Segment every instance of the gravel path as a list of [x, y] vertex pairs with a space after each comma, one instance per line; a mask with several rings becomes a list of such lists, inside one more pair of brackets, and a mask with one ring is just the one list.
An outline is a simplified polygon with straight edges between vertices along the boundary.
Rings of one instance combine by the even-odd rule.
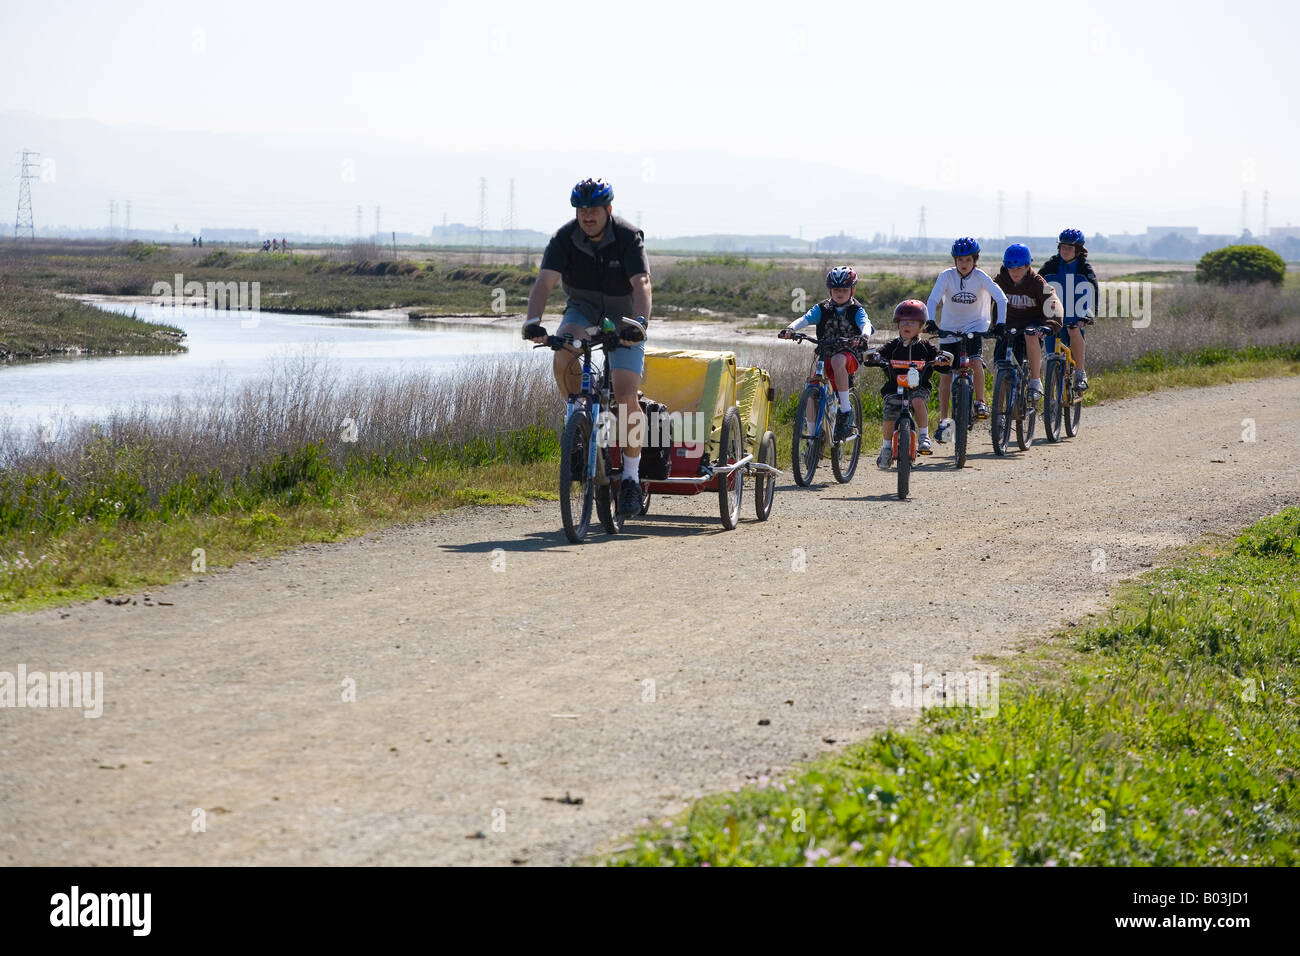
[[[0, 618], [0, 671], [103, 671], [104, 703], [98, 720], [68, 708], [0, 710], [0, 861], [13, 864], [558, 864], [610, 846], [645, 818], [671, 813], [702, 793], [724, 789], [915, 715], [889, 706], [893, 672], [961, 670], [1108, 604], [1111, 586], [1206, 533], [1230, 531], [1300, 499], [1300, 378], [1156, 394], [1086, 410], [1081, 438], [995, 460], [983, 431], [966, 470], [954, 471], [945, 445], [913, 475], [913, 500], [898, 502], [866, 453], [852, 484], [835, 485], [827, 467], [812, 490], [781, 483], [770, 522], [756, 523], [747, 488], [746, 518], [735, 532], [721, 532], [716, 495], [656, 501], [619, 539], [597, 532], [581, 547], [565, 542], [555, 506], [468, 509], [343, 544], [306, 546], [280, 557], [203, 575], [120, 606], [96, 603]], [[1044, 491], [1080, 483], [1074, 511], [1047, 510]], [[626, 595], [621, 611], [599, 611], [585, 596], [593, 587]], [[1255, 419], [1256, 442], [1241, 441], [1246, 417]], [[919, 584], [937, 576], [947, 581], [941, 592]], [[196, 809], [207, 830], [193, 833]]]

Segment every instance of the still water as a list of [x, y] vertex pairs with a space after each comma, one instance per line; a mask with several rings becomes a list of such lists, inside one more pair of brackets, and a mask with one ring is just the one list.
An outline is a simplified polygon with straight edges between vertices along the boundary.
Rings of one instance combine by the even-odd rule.
[[468, 357], [524, 355], [531, 350], [513, 327], [505, 328], [259, 312], [254, 326], [249, 313], [107, 301], [98, 304], [105, 309], [179, 327], [186, 332], [187, 353], [158, 356], [66, 357], [0, 366], [0, 417], [20, 426], [70, 418], [95, 419], [112, 408], [140, 403], [163, 404], [176, 394], [189, 395], [210, 388], [219, 377], [228, 389], [265, 374], [274, 360], [310, 351], [323, 356], [341, 377], [373, 372], [451, 369]]

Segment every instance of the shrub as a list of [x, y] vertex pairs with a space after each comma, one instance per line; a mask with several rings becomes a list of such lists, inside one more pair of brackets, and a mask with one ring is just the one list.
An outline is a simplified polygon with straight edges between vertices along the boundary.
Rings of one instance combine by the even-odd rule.
[[1259, 245], [1233, 245], [1206, 253], [1196, 265], [1197, 281], [1221, 284], [1248, 282], [1267, 282], [1281, 286], [1286, 269], [1284, 260], [1275, 251]]

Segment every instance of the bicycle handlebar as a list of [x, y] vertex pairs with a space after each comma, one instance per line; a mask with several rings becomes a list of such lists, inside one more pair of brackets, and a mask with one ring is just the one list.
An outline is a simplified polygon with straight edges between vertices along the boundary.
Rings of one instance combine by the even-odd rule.
[[[568, 346], [581, 345], [584, 340], [575, 339], [570, 332], [562, 336], [556, 335], [547, 335], [545, 343], [535, 343], [533, 349], [546, 348], [557, 350]], [[624, 347], [617, 332], [599, 332], [586, 340], [594, 347], [599, 347], [608, 350], [619, 347]]]

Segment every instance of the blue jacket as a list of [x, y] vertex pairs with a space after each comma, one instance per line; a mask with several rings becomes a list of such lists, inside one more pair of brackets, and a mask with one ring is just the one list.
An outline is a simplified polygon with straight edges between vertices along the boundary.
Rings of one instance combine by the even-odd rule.
[[[1099, 294], [1098, 280], [1091, 265], [1085, 257], [1077, 257], [1070, 263], [1065, 263], [1059, 255], [1054, 255], [1044, 263], [1039, 272], [1045, 280], [1055, 286], [1065, 311], [1063, 323], [1067, 327], [1073, 325], [1079, 317], [1091, 317], [1096, 314]], [[1073, 297], [1069, 294], [1072, 289]]]

